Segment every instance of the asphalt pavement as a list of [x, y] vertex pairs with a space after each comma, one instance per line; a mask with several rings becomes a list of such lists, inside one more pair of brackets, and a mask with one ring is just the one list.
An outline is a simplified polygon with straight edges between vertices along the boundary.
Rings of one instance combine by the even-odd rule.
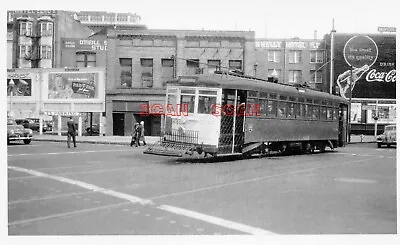
[[396, 185], [396, 148], [377, 148], [375, 144], [354, 144], [324, 153], [285, 156], [275, 155], [269, 157], [245, 159], [230, 157], [210, 159], [176, 158], [142, 154], [144, 147], [133, 148], [118, 144], [114, 145], [79, 143], [77, 148], [67, 148], [65, 142], [34, 141], [29, 145], [14, 143], [8, 146], [8, 235], [250, 235], [301, 234], [395, 234], [397, 226]]

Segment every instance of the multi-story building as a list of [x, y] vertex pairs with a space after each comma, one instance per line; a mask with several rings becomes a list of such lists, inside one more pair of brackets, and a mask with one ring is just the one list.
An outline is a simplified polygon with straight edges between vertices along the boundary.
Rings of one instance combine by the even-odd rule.
[[59, 54], [61, 53], [61, 38], [70, 38], [87, 37], [94, 32], [90, 29], [82, 25], [77, 21], [70, 17], [65, 11], [47, 10], [20, 10], [16, 11], [8, 11], [7, 14], [7, 32], [10, 37], [7, 42], [8, 60], [11, 60], [11, 68], [51, 68], [60, 67], [61, 58]]
[[145, 29], [147, 26], [140, 24], [141, 17], [135, 13], [134, 14], [130, 13], [118, 13], [99, 11], [83, 11], [77, 12], [67, 11], [68, 14], [73, 18], [80, 21], [81, 24], [88, 27], [94, 31], [97, 32], [101, 30], [106, 27], [110, 27], [120, 29]]
[[134, 122], [145, 121], [146, 135], [158, 135], [160, 131], [161, 118], [156, 116], [144, 117], [140, 113], [144, 110], [158, 104], [165, 104], [165, 86], [167, 81], [182, 75], [193, 75], [208, 72], [213, 72], [217, 69], [234, 70], [240, 70], [249, 75], [254, 75], [253, 67], [255, 62], [254, 49], [254, 32], [216, 31], [181, 30], [128, 30], [108, 29], [106, 58], [107, 76], [106, 111], [106, 135], [131, 135]]
[[292, 84], [299, 83], [303, 84], [306, 83], [309, 87], [326, 92], [329, 91], [328, 75], [327, 74], [329, 67], [325, 65], [327, 61], [326, 48], [326, 41], [317, 39], [312, 40], [293, 38], [295, 39], [255, 39], [255, 48], [256, 62], [254, 65], [254, 70], [257, 78], [266, 79], [276, 77], [279, 83]]

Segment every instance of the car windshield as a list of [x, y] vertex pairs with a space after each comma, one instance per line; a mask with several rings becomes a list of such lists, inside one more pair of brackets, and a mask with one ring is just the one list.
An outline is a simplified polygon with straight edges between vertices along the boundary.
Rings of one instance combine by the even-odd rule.
[[385, 131], [392, 131], [396, 130], [396, 126], [387, 126], [385, 129]]

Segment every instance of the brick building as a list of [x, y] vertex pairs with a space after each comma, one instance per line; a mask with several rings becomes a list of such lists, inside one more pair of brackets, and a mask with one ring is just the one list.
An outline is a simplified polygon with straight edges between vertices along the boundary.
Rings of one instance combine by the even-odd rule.
[[269, 77], [276, 77], [279, 83], [291, 84], [308, 82], [306, 84], [312, 88], [326, 92], [329, 92], [328, 72], [329, 66], [325, 65], [327, 61], [327, 51], [326, 42], [323, 40], [310, 40], [293, 38], [295, 39], [255, 39], [255, 49], [256, 63], [254, 66], [256, 77], [266, 79]]
[[134, 122], [145, 121], [146, 135], [159, 135], [161, 118], [156, 116], [144, 117], [139, 115], [143, 108], [143, 104], [151, 107], [155, 104], [165, 104], [165, 86], [167, 81], [181, 75], [194, 75], [199, 73], [212, 72], [219, 68], [227, 70], [242, 70], [245, 74], [254, 75], [253, 67], [255, 62], [254, 49], [254, 32], [178, 30], [128, 30], [108, 29], [107, 38], [107, 56], [106, 60], [107, 74], [106, 113], [106, 135], [130, 135], [132, 131]]

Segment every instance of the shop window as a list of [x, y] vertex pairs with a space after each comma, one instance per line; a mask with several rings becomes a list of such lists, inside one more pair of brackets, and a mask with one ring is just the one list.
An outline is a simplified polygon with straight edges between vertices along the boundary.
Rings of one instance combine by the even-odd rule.
[[141, 64], [142, 74], [141, 72], [142, 86], [145, 87], [152, 87], [153, 85], [153, 59], [149, 58], [141, 58]]
[[96, 53], [90, 52], [77, 52], [76, 55], [76, 63], [77, 67], [95, 67], [96, 65]]
[[121, 58], [119, 59], [120, 63], [120, 67], [121, 71], [120, 76], [121, 86], [124, 87], [132, 87], [132, 59], [128, 58]]

